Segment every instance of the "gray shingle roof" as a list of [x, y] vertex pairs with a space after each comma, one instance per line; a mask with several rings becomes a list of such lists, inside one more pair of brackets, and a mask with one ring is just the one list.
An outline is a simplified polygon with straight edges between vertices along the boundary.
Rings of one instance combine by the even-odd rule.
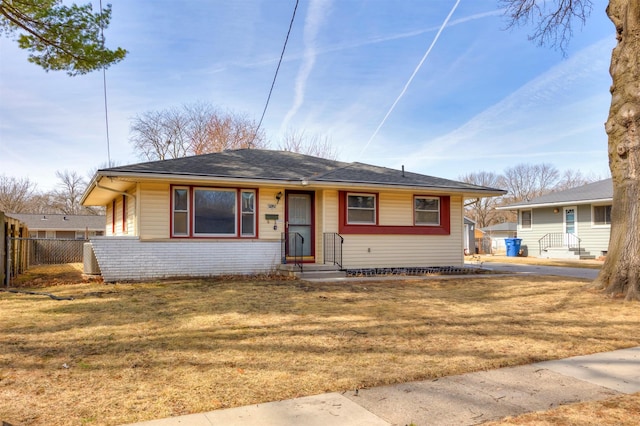
[[68, 215], [46, 214], [21, 214], [7, 213], [7, 215], [24, 223], [29, 230], [53, 230], [84, 231], [87, 229], [93, 231], [104, 231], [106, 224], [106, 217], [103, 215]]
[[541, 196], [528, 201], [508, 205], [503, 208], [520, 208], [545, 205], [543, 206], [561, 205], [569, 203], [577, 203], [593, 201], [608, 201], [613, 199], [613, 190], [612, 179], [609, 178], [578, 187], [562, 191], [552, 193]]
[[250, 149], [239, 149], [203, 155], [142, 163], [99, 170], [98, 174], [116, 175], [121, 174], [209, 177], [260, 180], [300, 181], [304, 179], [310, 182], [373, 184], [440, 188], [461, 191], [484, 192], [495, 192], [500, 190], [414, 173], [360, 163], [348, 163], [285, 151]]

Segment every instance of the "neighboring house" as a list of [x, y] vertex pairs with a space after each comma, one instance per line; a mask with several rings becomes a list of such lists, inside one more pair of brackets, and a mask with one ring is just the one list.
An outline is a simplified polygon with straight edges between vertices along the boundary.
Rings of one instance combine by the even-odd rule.
[[525, 202], [515, 203], [498, 209], [505, 210], [517, 210], [518, 219], [517, 236], [522, 239], [521, 246], [527, 255], [549, 258], [592, 258], [606, 255], [609, 241], [613, 187], [611, 178], [578, 187], [545, 195]]
[[506, 247], [505, 238], [514, 238], [517, 234], [517, 223], [507, 222], [502, 223], [486, 227], [480, 229], [485, 233], [485, 237], [490, 239], [491, 245], [491, 253], [496, 254], [506, 254]]
[[6, 215], [22, 222], [26, 225], [30, 238], [87, 239], [92, 237], [104, 235], [106, 221], [105, 216], [93, 215], [71, 215], [49, 214], [19, 214], [7, 213]]
[[92, 239], [93, 250], [105, 281], [138, 280], [163, 277], [262, 273], [275, 271], [281, 264], [298, 262], [339, 264], [342, 269], [396, 267], [464, 266], [463, 204], [465, 199], [504, 195], [505, 191], [413, 173], [359, 163], [347, 163], [284, 151], [242, 149], [204, 155], [144, 163], [98, 170], [81, 199], [85, 206], [106, 206], [106, 237]]
[[475, 254], [475, 234], [476, 222], [464, 216], [464, 229], [463, 233], [464, 237], [464, 255], [470, 255]]

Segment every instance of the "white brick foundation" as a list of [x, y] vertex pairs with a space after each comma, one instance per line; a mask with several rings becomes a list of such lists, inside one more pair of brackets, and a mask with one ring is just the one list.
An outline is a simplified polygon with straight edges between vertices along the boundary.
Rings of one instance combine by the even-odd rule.
[[243, 274], [266, 273], [273, 271], [280, 262], [280, 249], [281, 245], [279, 241], [238, 240], [228, 241], [141, 241], [136, 237], [105, 237], [92, 239], [91, 241], [103, 278], [105, 282], [132, 281], [174, 277], [197, 277], [227, 274]]

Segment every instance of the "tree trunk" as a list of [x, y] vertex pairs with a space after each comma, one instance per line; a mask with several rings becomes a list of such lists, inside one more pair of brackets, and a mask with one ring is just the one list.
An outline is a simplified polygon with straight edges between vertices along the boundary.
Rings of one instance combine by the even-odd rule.
[[618, 44], [613, 50], [610, 68], [613, 83], [611, 88], [612, 100], [606, 127], [608, 138], [609, 163], [613, 182], [613, 196], [611, 233], [607, 257], [602, 269], [594, 285], [612, 296], [621, 296], [628, 300], [640, 300], [640, 0], [610, 0], [607, 12], [616, 29]]

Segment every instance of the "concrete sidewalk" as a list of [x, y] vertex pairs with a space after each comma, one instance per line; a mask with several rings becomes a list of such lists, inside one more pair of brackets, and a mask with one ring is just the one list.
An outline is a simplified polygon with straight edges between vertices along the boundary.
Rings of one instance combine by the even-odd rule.
[[640, 347], [627, 349], [517, 367], [447, 377], [434, 380], [320, 395], [144, 422], [135, 424], [141, 426], [174, 426], [179, 425], [202, 426], [259, 426], [283, 426], [296, 425], [315, 426], [416, 425], [471, 425], [528, 412], [546, 410], [563, 404], [604, 399], [618, 395], [640, 392]]

